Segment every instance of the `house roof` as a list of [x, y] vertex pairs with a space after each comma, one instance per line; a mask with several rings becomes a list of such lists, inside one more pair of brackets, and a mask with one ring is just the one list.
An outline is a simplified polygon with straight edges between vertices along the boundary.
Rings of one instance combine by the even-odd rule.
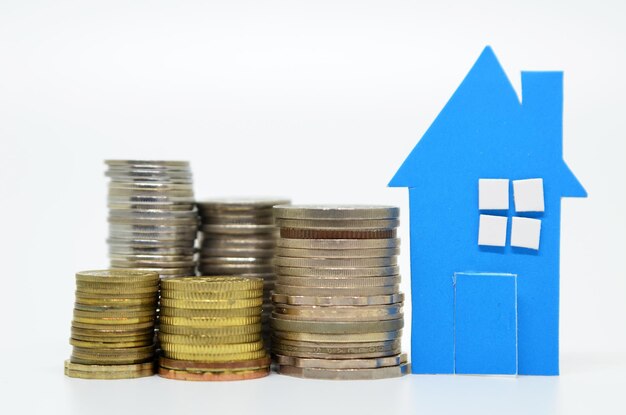
[[406, 159], [389, 183], [390, 187], [414, 187], [421, 182], [431, 180], [433, 175], [460, 175], [472, 172], [509, 177], [526, 174], [536, 174], [540, 177], [546, 177], [558, 184], [559, 193], [566, 197], [586, 197], [586, 192], [564, 161], [562, 155], [562, 72], [522, 72], [522, 103], [518, 98], [507, 76], [489, 45], [483, 51], [461, 84], [424, 135]]

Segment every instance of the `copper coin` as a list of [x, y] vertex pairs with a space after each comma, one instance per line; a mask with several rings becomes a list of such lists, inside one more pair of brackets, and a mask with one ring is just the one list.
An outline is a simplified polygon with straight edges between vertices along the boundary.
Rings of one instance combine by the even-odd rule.
[[258, 359], [242, 361], [218, 362], [205, 362], [178, 360], [172, 359], [161, 356], [159, 359], [159, 364], [161, 367], [179, 370], [196, 370], [203, 371], [234, 370], [255, 369], [269, 367], [271, 360], [269, 356]]
[[270, 370], [268, 365], [268, 367], [260, 369], [228, 372], [190, 372], [159, 367], [158, 372], [159, 376], [169, 379], [177, 380], [198, 381], [224, 381], [245, 380], [261, 378], [269, 375]]

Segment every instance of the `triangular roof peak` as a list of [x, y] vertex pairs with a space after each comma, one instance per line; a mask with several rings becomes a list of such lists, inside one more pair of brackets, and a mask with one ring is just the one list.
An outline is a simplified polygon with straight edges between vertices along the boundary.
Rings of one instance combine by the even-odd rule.
[[[464, 169], [486, 171], [493, 164], [499, 168], [498, 173], [516, 175], [528, 171], [528, 165], [535, 165], [540, 174], [558, 178], [560, 191], [563, 196], [581, 197], [587, 194], [564, 162], [562, 156], [562, 72], [522, 72], [523, 98], [521, 103], [510, 81], [491, 47], [486, 46], [460, 85], [424, 135], [406, 159], [389, 184], [392, 187], [413, 187], [422, 180], [429, 180], [435, 174], [463, 174]], [[518, 170], [508, 161], [512, 158], [526, 164]], [[448, 171], [441, 171], [442, 162], [448, 166]]]

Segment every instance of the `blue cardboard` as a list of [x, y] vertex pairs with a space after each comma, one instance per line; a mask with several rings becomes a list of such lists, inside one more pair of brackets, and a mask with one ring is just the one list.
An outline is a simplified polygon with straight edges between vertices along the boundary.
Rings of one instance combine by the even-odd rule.
[[[558, 359], [560, 218], [562, 197], [586, 197], [586, 192], [562, 159], [563, 72], [522, 72], [522, 103], [518, 98], [510, 82], [490, 47], [486, 47], [461, 84], [391, 180], [389, 187], [409, 187], [412, 309], [412, 373], [454, 374], [454, 304], [453, 275], [461, 272], [508, 273], [517, 275], [518, 301], [518, 373], [529, 375], [557, 375], [559, 371]], [[482, 178], [517, 180], [543, 178], [545, 212], [514, 212], [513, 189], [509, 188], [509, 209], [495, 212], [478, 211], [478, 181]], [[478, 246], [477, 239], [480, 213], [538, 218], [541, 222], [539, 250], [510, 247], [511, 219], [508, 220], [507, 243], [504, 247]]]
[[456, 273], [454, 280], [454, 353], [455, 374], [490, 374], [513, 375], [517, 374], [518, 355], [517, 350], [517, 306], [516, 275], [510, 274]]

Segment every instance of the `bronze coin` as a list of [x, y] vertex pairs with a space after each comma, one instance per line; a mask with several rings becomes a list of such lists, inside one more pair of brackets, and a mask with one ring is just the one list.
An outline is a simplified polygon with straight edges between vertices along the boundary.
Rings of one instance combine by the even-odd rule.
[[269, 375], [270, 370], [269, 367], [252, 370], [217, 372], [190, 372], [182, 370], [177, 370], [159, 367], [158, 372], [159, 376], [169, 379], [177, 380], [198, 381], [224, 381], [245, 380], [261, 378]]

